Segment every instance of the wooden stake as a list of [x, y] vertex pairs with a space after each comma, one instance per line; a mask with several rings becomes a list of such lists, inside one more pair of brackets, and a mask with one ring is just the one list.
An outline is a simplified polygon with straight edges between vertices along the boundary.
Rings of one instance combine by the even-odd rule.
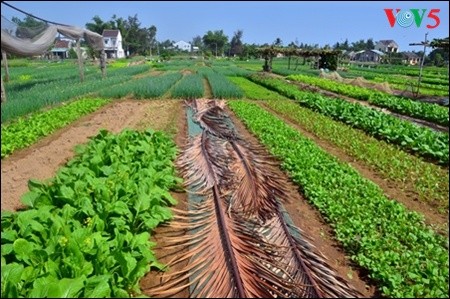
[[3, 77], [0, 76], [1, 78], [0, 77], [1, 81], [1, 103], [6, 102], [6, 94], [4, 85], [3, 81]]
[[7, 56], [5, 51], [2, 51], [2, 58], [5, 70], [5, 82], [9, 82], [10, 77], [9, 74], [9, 70], [7, 60]]
[[77, 52], [79, 68], [80, 80], [82, 83], [84, 80], [84, 70], [83, 59], [81, 51], [80, 42], [81, 44], [81, 39], [78, 39], [77, 42]]
[[100, 66], [102, 74], [102, 78], [105, 78], [106, 76], [106, 54], [104, 49], [101, 50], [100, 59]]

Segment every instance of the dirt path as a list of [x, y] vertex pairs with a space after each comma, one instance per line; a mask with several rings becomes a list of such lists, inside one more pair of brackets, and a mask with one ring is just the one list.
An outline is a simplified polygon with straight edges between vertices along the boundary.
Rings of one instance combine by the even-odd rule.
[[102, 129], [106, 129], [116, 134], [125, 128], [143, 129], [147, 126], [159, 129], [170, 119], [172, 107], [176, 101], [116, 101], [87, 116], [43, 139], [29, 148], [18, 151], [9, 157], [1, 161], [2, 180], [1, 189], [1, 210], [15, 210], [21, 208], [20, 196], [28, 190], [27, 183], [30, 178], [43, 180], [53, 177], [58, 169], [74, 156], [73, 148], [78, 144], [87, 143], [89, 137], [94, 136]]
[[332, 143], [318, 137], [301, 126], [296, 122], [285, 115], [281, 114], [259, 101], [254, 103], [256, 103], [280, 118], [289, 125], [295, 128], [303, 135], [310, 139], [325, 151], [334, 156], [341, 161], [348, 164], [360, 173], [360, 175], [373, 182], [378, 185], [389, 199], [398, 201], [404, 205], [410, 210], [415, 211], [424, 215], [426, 223], [436, 226], [439, 232], [440, 230], [446, 231], [449, 222], [447, 216], [439, 213], [433, 208], [429, 206], [426, 202], [418, 200], [418, 196], [411, 188], [403, 190], [398, 187], [396, 182], [388, 180], [370, 167], [349, 155]]
[[204, 98], [209, 99], [213, 99], [213, 96], [211, 87], [207, 79], [205, 78], [203, 78], [204, 92]]
[[[366, 274], [361, 271], [352, 265], [351, 261], [345, 255], [342, 248], [334, 238], [332, 229], [328, 226], [318, 211], [309, 204], [300, 192], [298, 186], [293, 183], [280, 168], [276, 175], [282, 177], [284, 181], [288, 184], [290, 192], [289, 197], [293, 200], [289, 203], [283, 204], [296, 226], [301, 228], [307, 236], [311, 239], [311, 243], [321, 252], [326, 256], [332, 266], [334, 267], [341, 277], [345, 279], [367, 298], [372, 297], [379, 297], [375, 286], [367, 279]], [[245, 126], [229, 109], [226, 109], [232, 120], [237, 130], [244, 139], [255, 144], [260, 144], [257, 138], [248, 132]]]
[[[172, 113], [172, 122], [166, 125], [165, 131], [173, 134], [175, 141], [179, 149], [187, 144], [188, 140], [186, 115], [182, 101], [176, 101], [176, 105], [169, 110], [161, 111], [163, 114]], [[166, 243], [163, 236], [172, 228], [166, 226], [159, 226], [154, 230], [153, 241], [157, 242], [157, 246], [154, 250], [159, 262], [167, 264], [170, 260], [169, 258], [163, 257], [174, 252], [173, 250], [168, 250], [164, 248]], [[150, 271], [140, 280], [140, 286], [145, 295], [150, 295], [148, 290], [159, 285], [159, 273], [156, 271]], [[178, 201], [176, 208], [182, 210], [187, 211], [188, 207], [187, 205], [188, 201], [186, 192], [171, 192], [172, 196]], [[173, 296], [173, 298], [189, 298], [189, 292], [187, 288]], [[182, 269], [183, 265], [178, 264], [170, 269], [172, 271], [177, 271]], [[166, 108], [171, 108], [168, 106], [163, 106]]]

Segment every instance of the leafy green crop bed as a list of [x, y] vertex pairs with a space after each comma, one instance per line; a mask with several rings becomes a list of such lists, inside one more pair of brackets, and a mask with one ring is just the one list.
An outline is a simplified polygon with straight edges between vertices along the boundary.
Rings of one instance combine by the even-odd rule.
[[123, 84], [105, 88], [100, 91], [99, 95], [103, 97], [114, 98], [120, 98], [129, 95], [133, 95], [133, 97], [138, 99], [151, 98], [155, 98], [162, 97], [176, 82], [182, 78], [182, 74], [177, 72], [170, 72], [157, 76], [150, 76], [134, 80], [131, 80]]
[[257, 100], [270, 100], [287, 99], [287, 98], [274, 91], [267, 89], [243, 77], [228, 77], [229, 80], [241, 88], [244, 92], [246, 98]]
[[[1, 105], [1, 118], [2, 124], [17, 117], [25, 115], [43, 108], [49, 106], [75, 98], [84, 96], [90, 93], [96, 92], [100, 89], [113, 86], [122, 82], [130, 80], [132, 76], [150, 69], [148, 65], [140, 65], [132, 67], [117, 69], [113, 71], [108, 71], [108, 76], [103, 80], [99, 74], [87, 75], [84, 82], [80, 82], [79, 78], [61, 78], [53, 80], [42, 81], [36, 82], [29, 86], [25, 81], [19, 88], [9, 91], [9, 84], [6, 85], [7, 101]], [[53, 71], [58, 72], [58, 70]]]
[[144, 132], [126, 130], [116, 136], [103, 130], [86, 145], [77, 149], [77, 156], [58, 172], [49, 183], [29, 181], [30, 190], [21, 200], [31, 208], [17, 212], [2, 212], [1, 221], [1, 276], [1, 296], [12, 298], [24, 297], [45, 298], [83, 297], [87, 298], [104, 297], [130, 297], [140, 293], [138, 282], [149, 270], [151, 266], [162, 269], [162, 265], [156, 261], [152, 248], [155, 244], [149, 240], [151, 231], [160, 223], [171, 219], [172, 215], [168, 205], [176, 203], [168, 191], [181, 181], [176, 177], [173, 163], [177, 150], [172, 140], [162, 133], [149, 130]]
[[226, 98], [230, 99], [235, 98], [241, 98], [244, 94], [242, 90], [237, 86], [228, 80], [224, 75], [213, 72], [215, 71], [200, 70], [199, 73], [204, 75], [204, 76], [208, 81], [211, 87], [214, 98], [221, 99]]
[[189, 74], [185, 76], [176, 84], [171, 92], [171, 96], [174, 98], [178, 98], [191, 99], [199, 98], [203, 97], [204, 91], [202, 76], [198, 74]]
[[360, 176], [357, 172], [346, 164], [339, 162], [297, 131], [255, 104], [238, 101], [229, 101], [229, 106], [246, 125], [274, 155], [283, 161], [283, 167], [300, 187], [305, 196], [316, 206], [335, 230], [337, 239], [341, 242], [353, 261], [369, 271], [369, 276], [379, 282], [382, 293], [387, 296], [396, 297], [448, 297], [449, 270], [448, 241], [425, 226], [422, 218], [418, 213], [408, 211], [400, 204], [385, 197], [381, 189], [376, 185]]
[[399, 146], [403, 149], [408, 151], [415, 152], [421, 156], [443, 164], [448, 164], [449, 154], [449, 135], [445, 133], [436, 132], [430, 129], [414, 125], [408, 122], [358, 104], [348, 102], [344, 100], [325, 97], [316, 93], [303, 91], [300, 90], [295, 86], [278, 79], [250, 76], [251, 80], [268, 88], [275, 90], [288, 97], [296, 100], [299, 104], [312, 110], [333, 118], [356, 128], [364, 130], [368, 134]]
[[447, 126], [449, 125], [449, 111], [448, 107], [439, 106], [439, 105], [416, 101], [400, 97], [390, 96], [384, 93], [375, 90], [333, 81], [332, 80], [301, 75], [292, 75], [287, 77], [288, 79], [313, 85], [327, 90], [362, 100], [366, 100], [373, 105], [390, 109], [391, 111], [414, 117], [420, 119], [427, 120], [440, 125]]
[[1, 154], [2, 159], [13, 153], [16, 150], [30, 146], [41, 138], [46, 136], [65, 126], [81, 117], [94, 111], [107, 104], [109, 101], [105, 99], [82, 99], [45, 111], [36, 112], [26, 117], [20, 117], [11, 122], [1, 125], [1, 135], [2, 139]]
[[411, 186], [419, 196], [421, 200], [427, 201], [430, 205], [435, 206], [442, 212], [448, 210], [449, 200], [449, 187], [448, 183], [449, 179], [448, 171], [436, 165], [422, 161], [420, 158], [408, 154], [394, 146], [378, 140], [342, 123], [303, 107], [273, 91], [267, 89], [245, 78], [234, 77], [229, 79], [243, 89], [247, 98], [259, 100], [267, 100], [263, 103], [283, 116], [287, 117], [321, 138], [329, 141], [347, 153], [380, 172], [385, 177], [398, 183], [399, 187]]

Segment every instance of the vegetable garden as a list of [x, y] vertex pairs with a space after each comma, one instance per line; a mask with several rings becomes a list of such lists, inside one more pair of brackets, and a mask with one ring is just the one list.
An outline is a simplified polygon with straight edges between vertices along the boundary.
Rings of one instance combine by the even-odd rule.
[[[9, 101], [2, 103], [2, 175], [9, 178], [2, 182], [2, 297], [121, 297], [149, 296], [172, 297], [181, 291], [193, 297], [401, 297], [448, 297], [449, 269], [448, 244], [448, 132], [418, 125], [408, 119], [424, 120], [445, 127], [449, 126], [448, 107], [321, 78], [311, 69], [288, 70], [275, 58], [272, 74], [259, 73], [263, 61], [242, 62], [227, 60], [176, 60], [130, 66], [124, 63], [109, 68], [107, 78], [101, 79], [98, 70], [87, 62], [85, 66], [86, 81], [79, 82], [77, 71], [67, 62], [56, 64], [27, 60], [10, 69], [10, 81], [5, 85]], [[348, 76], [366, 76], [376, 81], [382, 76], [389, 84], [403, 84], [399, 76], [414, 76], [410, 71], [379, 68], [375, 70], [350, 69]], [[424, 72], [423, 84], [429, 93], [448, 95], [448, 84], [437, 70]], [[26, 161], [43, 159], [46, 153], [51, 156], [48, 172], [32, 166], [25, 170]], [[301, 87], [309, 86], [336, 94], [334, 98]], [[67, 142], [72, 149], [54, 147], [58, 142]], [[83, 138], [70, 135], [75, 126]], [[394, 113], [408, 118], [396, 118]]]

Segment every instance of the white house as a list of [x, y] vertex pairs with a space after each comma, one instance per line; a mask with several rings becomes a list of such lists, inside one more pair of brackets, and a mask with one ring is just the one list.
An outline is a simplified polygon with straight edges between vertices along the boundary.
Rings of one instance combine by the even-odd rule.
[[191, 44], [182, 40], [180, 41], [179, 41], [175, 43], [174, 42], [174, 47], [179, 49], [179, 50], [191, 52]]
[[399, 49], [399, 47], [397, 43], [393, 40], [381, 40], [377, 42], [377, 43], [374, 47], [375, 50], [381, 51], [387, 53], [391, 52], [392, 53], [397, 53]]
[[122, 37], [120, 31], [121, 30], [115, 30], [105, 29], [102, 34], [104, 43], [104, 47], [107, 58], [124, 58], [125, 54], [124, 50], [122, 46]]

